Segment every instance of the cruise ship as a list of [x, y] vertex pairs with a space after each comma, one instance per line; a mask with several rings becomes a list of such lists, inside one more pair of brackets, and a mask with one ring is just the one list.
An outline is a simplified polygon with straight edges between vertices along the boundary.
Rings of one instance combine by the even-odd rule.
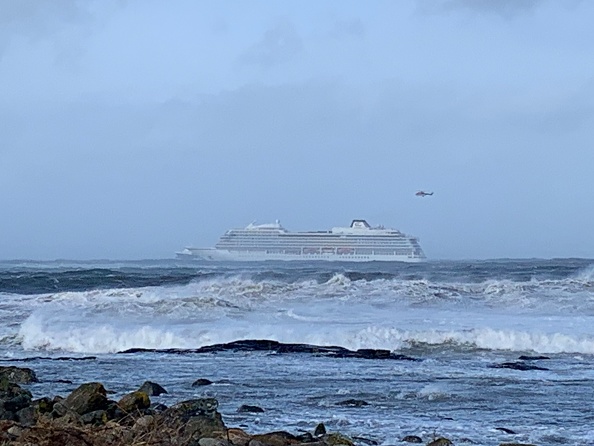
[[371, 227], [366, 220], [357, 219], [352, 221], [350, 227], [335, 227], [327, 231], [315, 231], [293, 232], [286, 230], [279, 222], [264, 224], [250, 224], [245, 228], [227, 230], [213, 248], [200, 248], [188, 247], [177, 253], [177, 257], [213, 261], [264, 261], [268, 260], [283, 261], [329, 261], [352, 262], [382, 261], [419, 262], [426, 258], [417, 238], [404, 234], [398, 230], [385, 228], [383, 226]]

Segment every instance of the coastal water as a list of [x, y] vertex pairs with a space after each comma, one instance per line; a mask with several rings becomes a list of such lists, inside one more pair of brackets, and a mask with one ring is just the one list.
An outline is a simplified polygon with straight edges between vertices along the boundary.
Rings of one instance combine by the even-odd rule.
[[[426, 441], [443, 434], [458, 444], [495, 445], [505, 442], [594, 445], [594, 260], [562, 259], [554, 260], [440, 261], [417, 264], [276, 264], [213, 264], [173, 261], [115, 262], [0, 262], [0, 364], [32, 367], [42, 382], [28, 386], [35, 396], [65, 395], [83, 382], [102, 381], [116, 396], [134, 390], [147, 379], [158, 382], [170, 392], [151, 400], [168, 404], [199, 396], [215, 396], [227, 426], [241, 426], [254, 433], [274, 430], [311, 431], [317, 423], [359, 439], [360, 444], [396, 445], [404, 435], [419, 435]], [[250, 339], [361, 349], [386, 349], [418, 360], [339, 358], [321, 354], [260, 351], [191, 352], [199, 347]], [[258, 405], [266, 411], [254, 415], [236, 412], [241, 404]], [[215, 383], [202, 387], [191, 387], [197, 378], [207, 378]], [[132, 348], [148, 349], [131, 353], [121, 353]]]

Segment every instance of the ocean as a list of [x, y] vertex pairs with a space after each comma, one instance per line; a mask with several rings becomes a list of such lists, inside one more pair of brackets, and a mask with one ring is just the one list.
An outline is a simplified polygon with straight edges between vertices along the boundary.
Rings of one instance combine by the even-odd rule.
[[[380, 263], [350, 264], [310, 263], [213, 264], [178, 260], [69, 262], [0, 262], [0, 365], [31, 367], [41, 381], [26, 386], [35, 397], [65, 395], [84, 382], [101, 381], [115, 398], [136, 389], [146, 380], [160, 383], [169, 393], [151, 399], [169, 405], [192, 397], [216, 397], [226, 425], [256, 433], [285, 430], [295, 433], [311, 431], [322, 421], [328, 429], [354, 437], [360, 445], [399, 445], [405, 435], [418, 435], [426, 442], [437, 436], [445, 436], [457, 444], [490, 445], [519, 442], [541, 445], [594, 445], [594, 260], [580, 259], [529, 260], [431, 261], [422, 264]], [[197, 348], [240, 340], [272, 340], [287, 344], [342, 347], [349, 350], [382, 349], [395, 353], [389, 358], [326, 355], [323, 348], [306, 352], [252, 350], [200, 352]], [[242, 404], [260, 406], [262, 413], [237, 412]], [[193, 388], [192, 383], [202, 377], [213, 383]]]

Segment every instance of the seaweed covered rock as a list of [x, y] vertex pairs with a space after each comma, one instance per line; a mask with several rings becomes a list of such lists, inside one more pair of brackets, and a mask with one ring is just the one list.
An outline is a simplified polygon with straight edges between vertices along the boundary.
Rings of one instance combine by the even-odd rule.
[[123, 396], [118, 402], [117, 405], [123, 412], [128, 413], [139, 412], [149, 408], [151, 403], [149, 397], [146, 392], [140, 391], [136, 391]]
[[0, 382], [5, 380], [11, 383], [21, 384], [25, 384], [39, 382], [33, 370], [29, 368], [23, 368], [11, 366], [0, 366]]
[[57, 405], [62, 405], [67, 409], [80, 415], [99, 410], [106, 410], [108, 407], [108, 400], [106, 396], [106, 391], [103, 385], [97, 382], [93, 382], [83, 384], [76, 389], [62, 401], [54, 405], [54, 411]]

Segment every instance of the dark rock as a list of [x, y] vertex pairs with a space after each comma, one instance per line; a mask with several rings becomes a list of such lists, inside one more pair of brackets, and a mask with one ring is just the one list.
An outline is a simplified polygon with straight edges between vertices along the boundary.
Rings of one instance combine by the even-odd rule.
[[253, 405], [247, 405], [245, 404], [240, 406], [237, 410], [238, 413], [262, 413], [265, 411], [261, 407]]
[[324, 424], [323, 423], [319, 423], [316, 427], [314, 431], [314, 436], [317, 437], [321, 436], [326, 434], [326, 429]]
[[66, 408], [75, 412], [80, 415], [97, 410], [106, 410], [108, 406], [108, 401], [106, 395], [106, 391], [103, 385], [97, 382], [92, 382], [81, 385], [76, 389], [61, 402]]
[[201, 379], [198, 379], [192, 383], [192, 387], [204, 386], [212, 384], [213, 382], [209, 380], [204, 378], [199, 378]]
[[1, 407], [0, 408], [0, 421], [7, 420], [13, 421], [17, 421], [17, 416], [14, 412], [6, 410]]
[[18, 384], [22, 384], [39, 382], [33, 370], [27, 368], [23, 368], [11, 366], [0, 366], [0, 381], [5, 379], [9, 382]]
[[321, 437], [323, 438], [323, 442], [329, 446], [336, 446], [340, 445], [349, 446], [355, 446], [351, 439], [339, 433], [331, 433]]
[[523, 361], [530, 360], [546, 360], [551, 359], [550, 357], [546, 356], [533, 356], [523, 355], [518, 358], [518, 359]]
[[91, 424], [96, 426], [103, 425], [108, 421], [108, 415], [106, 410], [97, 410], [90, 412], [86, 413], [80, 417], [82, 423], [87, 424]]
[[175, 444], [196, 445], [200, 438], [207, 437], [213, 437], [224, 432], [226, 428], [222, 420], [221, 414], [217, 411], [218, 403], [216, 399], [210, 398], [189, 400], [179, 403], [164, 411], [160, 416], [165, 426], [173, 427], [176, 431], [180, 432], [180, 437]]
[[107, 416], [108, 420], [121, 420], [122, 418], [126, 417], [127, 413], [122, 410], [119, 406], [117, 402], [110, 400], [109, 399], [106, 411]]
[[414, 435], [407, 435], [401, 440], [402, 442], [415, 443], [421, 443], [423, 442], [422, 438], [419, 437]]
[[301, 443], [310, 443], [314, 441], [314, 437], [311, 433], [307, 432], [304, 433], [297, 436], [298, 441]]
[[17, 419], [20, 424], [24, 426], [32, 426], [36, 423], [37, 419], [37, 413], [35, 407], [31, 405], [23, 408], [16, 412]]
[[138, 412], [150, 408], [150, 401], [149, 397], [145, 392], [141, 391], [136, 391], [123, 396], [117, 403], [120, 409], [126, 413]]
[[69, 384], [73, 384], [73, 381], [65, 379], [57, 379], [59, 380], [55, 380], [54, 382], [59, 383]]
[[2, 361], [13, 362], [29, 362], [41, 360], [48, 361], [77, 361], [96, 360], [96, 356], [78, 357], [48, 357], [37, 356], [33, 357], [4, 359]]
[[142, 385], [138, 390], [146, 393], [149, 397], [152, 396], [159, 396], [159, 395], [168, 393], [162, 386], [156, 383], [149, 381], [145, 381]]
[[284, 431], [277, 431], [263, 434], [253, 435], [250, 445], [254, 442], [258, 442], [264, 445], [271, 446], [286, 446], [299, 443], [298, 438], [292, 434]]
[[443, 437], [440, 437], [428, 443], [427, 446], [451, 446], [453, 445], [452, 441], [448, 439]]
[[52, 411], [52, 415], [54, 418], [58, 418], [63, 416], [66, 415], [69, 409], [61, 402], [55, 402], [53, 405]]
[[153, 403], [149, 408], [149, 412], [153, 414], [158, 414], [164, 412], [168, 408], [165, 404], [159, 403]]
[[51, 413], [53, 409], [54, 401], [51, 400], [47, 397], [43, 397], [36, 400], [32, 400], [31, 405], [31, 406], [35, 408], [35, 409], [38, 414], [42, 414]]
[[322, 356], [345, 358], [380, 359], [403, 360], [418, 361], [419, 359], [410, 357], [405, 355], [395, 354], [387, 350], [373, 349], [362, 349], [354, 351], [338, 346], [322, 346], [306, 344], [301, 344], [281, 343], [277, 341], [267, 340], [239, 340], [228, 343], [206, 346], [196, 349], [148, 349], [132, 348], [118, 353], [123, 354], [133, 354], [143, 352], [150, 352], [172, 354], [188, 354], [215, 353], [229, 351], [267, 351], [274, 352], [278, 354], [287, 354], [304, 353]]
[[211, 418], [215, 418], [216, 414], [218, 414], [217, 410], [218, 406], [218, 401], [213, 398], [202, 398], [198, 399], [186, 400], [175, 405], [165, 411], [167, 413], [173, 413], [182, 418], [187, 418], [195, 416], [201, 416]]
[[535, 370], [540, 370], [545, 371], [549, 370], [549, 369], [531, 364], [529, 364], [522, 362], [506, 362], [499, 364], [494, 364], [487, 367], [494, 368], [504, 368], [524, 371]]
[[348, 400], [341, 401], [336, 403], [336, 405], [341, 406], [356, 407], [360, 407], [369, 405], [370, 404], [363, 400], [352, 399], [348, 399]]
[[5, 377], [0, 383], [0, 409], [10, 412], [16, 412], [30, 404], [32, 399], [32, 394], [27, 390], [21, 388], [18, 384], [8, 381]]
[[509, 434], [516, 434], [516, 432], [510, 429], [502, 427], [496, 427], [495, 429], [503, 432]]

